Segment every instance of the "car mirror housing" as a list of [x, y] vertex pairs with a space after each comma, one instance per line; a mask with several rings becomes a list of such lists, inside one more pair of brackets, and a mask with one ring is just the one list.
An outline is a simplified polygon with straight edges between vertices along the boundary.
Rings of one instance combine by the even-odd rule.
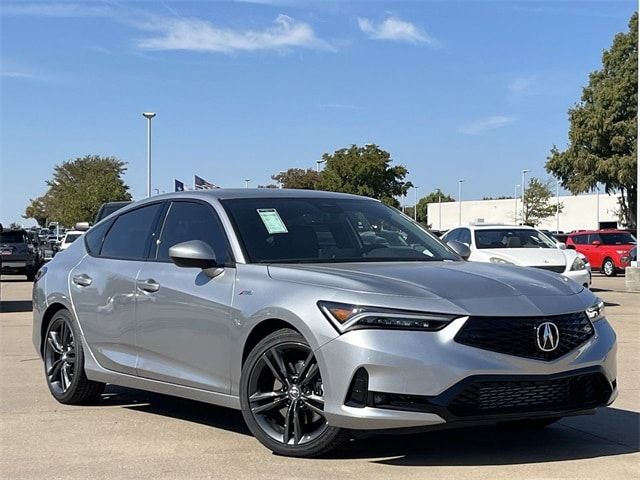
[[453, 251], [465, 260], [469, 260], [468, 259], [471, 253], [470, 249], [467, 245], [456, 240], [452, 240], [446, 243]]
[[169, 255], [174, 264], [179, 267], [188, 268], [201, 268], [209, 277], [214, 277], [223, 272], [223, 266], [218, 263], [213, 249], [207, 244], [200, 240], [192, 240], [177, 244], [169, 248]]
[[556, 247], [561, 250], [565, 250], [567, 249], [567, 245], [563, 242], [556, 242]]

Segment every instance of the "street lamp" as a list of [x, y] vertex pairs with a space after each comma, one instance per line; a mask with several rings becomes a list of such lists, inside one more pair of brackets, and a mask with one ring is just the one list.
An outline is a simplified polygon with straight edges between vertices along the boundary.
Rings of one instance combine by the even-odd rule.
[[596, 229], [600, 229], [600, 220], [599, 222], [600, 217], [599, 198], [600, 194], [600, 190], [597, 184], [596, 185]]
[[245, 188], [249, 188], [249, 182], [252, 180], [250, 179], [244, 179], [245, 184]]
[[147, 151], [148, 149], [147, 161], [148, 165], [147, 166], [147, 197], [151, 197], [151, 135], [151, 121], [157, 114], [153, 112], [144, 112], [142, 115], [148, 120]]
[[556, 185], [556, 233], [559, 233], [559, 219], [560, 207], [559, 192], [560, 180], [557, 180]]
[[518, 224], [517, 223], [517, 199], [518, 201], [517, 195], [517, 191], [520, 186], [520, 184], [516, 184], [514, 188], [514, 223]]
[[465, 182], [465, 179], [460, 179], [459, 181], [458, 179], [459, 187], [458, 197], [459, 209], [459, 225], [462, 225], [461, 219], [462, 205], [462, 183]]
[[327, 162], [325, 161], [327, 160], [317, 160], [316, 163], [316, 170], [319, 174], [320, 169], [320, 165]]
[[421, 187], [415, 186], [414, 187], [415, 198], [414, 209], [414, 221], [417, 221], [417, 217], [418, 199], [418, 189]]
[[438, 223], [438, 230], [442, 231], [441, 220], [441, 212], [441, 193], [442, 193], [440, 188], [437, 188], [438, 196], [438, 218], [439, 216]]
[[522, 224], [526, 223], [525, 222], [525, 196], [526, 186], [525, 179], [526, 173], [530, 172], [531, 171], [527, 169], [523, 169], [525, 170], [522, 170], [522, 181], [521, 185], [522, 189]]

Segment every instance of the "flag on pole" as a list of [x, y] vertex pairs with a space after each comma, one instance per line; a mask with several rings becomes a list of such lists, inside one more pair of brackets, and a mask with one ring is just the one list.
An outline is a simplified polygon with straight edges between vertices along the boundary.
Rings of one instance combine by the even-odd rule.
[[177, 192], [182, 192], [185, 190], [185, 186], [184, 183], [176, 179], [174, 179], [174, 191]]
[[211, 189], [218, 188], [215, 184], [211, 183], [196, 175], [194, 175], [194, 186], [196, 190], [207, 189]]

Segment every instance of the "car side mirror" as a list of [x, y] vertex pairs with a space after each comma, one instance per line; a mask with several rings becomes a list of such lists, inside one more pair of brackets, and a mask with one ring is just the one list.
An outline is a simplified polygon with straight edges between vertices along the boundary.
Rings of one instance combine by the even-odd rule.
[[179, 267], [188, 268], [199, 268], [203, 270], [205, 274], [213, 278], [221, 274], [224, 270], [224, 266], [218, 263], [213, 249], [207, 244], [200, 240], [192, 240], [177, 244], [169, 248], [169, 255], [174, 264]]
[[601, 241], [597, 240], [593, 240], [595, 241], [592, 241], [592, 245], [597, 246], [601, 245]]
[[567, 245], [563, 242], [556, 242], [556, 247], [561, 250], [565, 250], [567, 249]]
[[470, 249], [467, 245], [456, 240], [450, 240], [447, 244], [452, 250], [465, 260], [469, 260], [468, 259], [471, 253]]

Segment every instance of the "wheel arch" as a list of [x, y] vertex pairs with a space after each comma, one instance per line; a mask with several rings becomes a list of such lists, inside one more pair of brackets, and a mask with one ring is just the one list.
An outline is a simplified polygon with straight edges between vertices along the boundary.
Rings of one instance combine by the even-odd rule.
[[249, 354], [260, 341], [268, 335], [276, 331], [284, 328], [288, 328], [304, 335], [301, 331], [292, 324], [284, 320], [277, 318], [269, 318], [261, 321], [254, 326], [246, 338], [243, 347], [241, 362], [241, 366], [243, 366]]
[[44, 343], [44, 338], [48, 327], [55, 314], [62, 310], [69, 310], [66, 305], [58, 302], [54, 302], [48, 306], [43, 315], [42, 319], [40, 337], [40, 342], [39, 351], [42, 356]]

